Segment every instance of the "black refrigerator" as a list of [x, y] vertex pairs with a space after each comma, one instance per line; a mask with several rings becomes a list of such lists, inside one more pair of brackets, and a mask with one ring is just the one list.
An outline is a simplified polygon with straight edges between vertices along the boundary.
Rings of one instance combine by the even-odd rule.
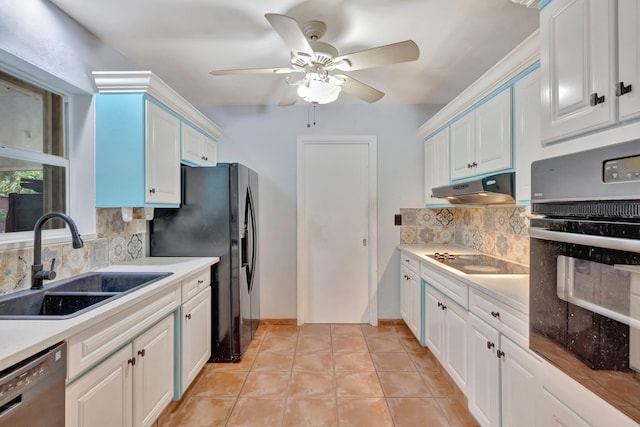
[[260, 316], [259, 285], [257, 251], [258, 176], [256, 172], [238, 163], [218, 163], [217, 167], [181, 167], [182, 200], [180, 207], [171, 209], [157, 208], [150, 226], [150, 256], [220, 256], [220, 262], [212, 266], [211, 276], [212, 296], [212, 349], [211, 362], [240, 360], [256, 331]]

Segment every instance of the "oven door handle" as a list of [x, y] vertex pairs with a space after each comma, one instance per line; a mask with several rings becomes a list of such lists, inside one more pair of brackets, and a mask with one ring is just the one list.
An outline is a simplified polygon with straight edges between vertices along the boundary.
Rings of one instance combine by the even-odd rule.
[[636, 253], [640, 253], [640, 240], [599, 236], [553, 231], [541, 228], [531, 227], [529, 231], [530, 237], [538, 239], [587, 246], [617, 250]]

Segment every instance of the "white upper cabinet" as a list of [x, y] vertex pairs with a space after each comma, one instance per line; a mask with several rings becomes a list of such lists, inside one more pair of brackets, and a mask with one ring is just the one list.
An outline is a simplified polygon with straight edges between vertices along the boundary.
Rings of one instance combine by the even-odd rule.
[[615, 0], [554, 0], [542, 9], [540, 19], [541, 111], [541, 134], [542, 142], [549, 142], [603, 127], [615, 123], [617, 119], [615, 95], [616, 74], [615, 27]]
[[447, 127], [425, 141], [425, 158], [424, 163], [425, 171], [425, 204], [432, 204], [445, 203], [447, 200], [431, 197], [432, 192], [432, 188], [449, 184], [449, 127]]
[[180, 204], [180, 120], [176, 117], [153, 103], [145, 100], [146, 116], [145, 154], [145, 186], [146, 192], [145, 203]]
[[450, 134], [451, 166], [450, 173], [451, 179], [457, 179], [473, 175], [473, 165], [475, 137], [474, 126], [474, 112], [472, 111], [459, 119], [451, 125]]
[[619, 97], [619, 117], [621, 121], [631, 119], [640, 116], [640, 3], [636, 0], [618, 0], [618, 48], [619, 76], [616, 95]]
[[183, 122], [181, 124], [182, 134], [181, 161], [198, 166], [215, 166], [217, 162], [217, 146], [216, 142], [197, 130]]
[[511, 111], [511, 89], [507, 88], [458, 120], [451, 124], [451, 179], [458, 179], [510, 168], [512, 164]]
[[512, 167], [511, 106], [511, 89], [508, 88], [477, 108], [475, 112], [475, 153], [474, 160], [476, 164], [474, 174], [483, 174]]

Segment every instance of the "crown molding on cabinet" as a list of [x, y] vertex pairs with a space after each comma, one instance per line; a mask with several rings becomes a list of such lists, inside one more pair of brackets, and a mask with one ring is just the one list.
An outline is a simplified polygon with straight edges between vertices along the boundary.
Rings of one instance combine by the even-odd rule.
[[504, 85], [538, 61], [540, 57], [539, 30], [536, 30], [484, 74], [440, 110], [429, 120], [419, 127], [418, 132], [422, 137], [426, 138], [447, 124], [452, 120]]
[[150, 71], [92, 71], [99, 94], [100, 93], [145, 93], [152, 97], [217, 140], [221, 136], [222, 132], [220, 128], [162, 80]]

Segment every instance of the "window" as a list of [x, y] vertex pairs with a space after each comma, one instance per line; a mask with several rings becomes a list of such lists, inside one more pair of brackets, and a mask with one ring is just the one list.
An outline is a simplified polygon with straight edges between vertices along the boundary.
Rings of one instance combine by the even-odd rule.
[[[63, 96], [0, 71], [0, 232], [7, 233], [33, 230], [36, 220], [45, 213], [56, 211], [67, 212], [67, 184], [69, 164], [65, 140], [65, 100]], [[45, 228], [64, 228], [64, 222], [55, 220], [46, 222]]]

